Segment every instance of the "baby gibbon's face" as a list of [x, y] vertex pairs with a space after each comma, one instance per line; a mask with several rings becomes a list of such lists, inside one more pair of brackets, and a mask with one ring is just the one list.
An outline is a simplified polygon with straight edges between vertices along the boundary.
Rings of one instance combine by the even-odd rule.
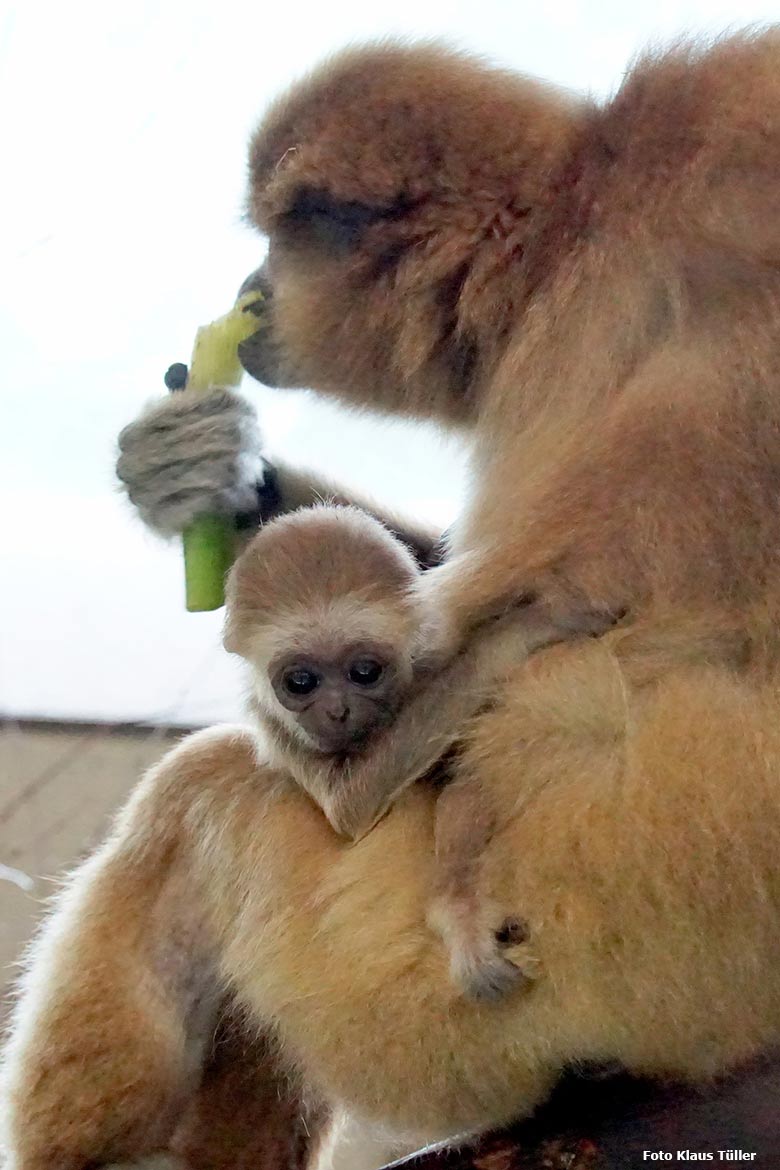
[[278, 654], [269, 664], [268, 676], [275, 698], [287, 714], [287, 722], [291, 714], [307, 738], [320, 751], [326, 754], [340, 754], [359, 749], [374, 733], [392, 722], [409, 687], [409, 670], [389, 646], [380, 642], [362, 641], [343, 645], [332, 652], [293, 650]]

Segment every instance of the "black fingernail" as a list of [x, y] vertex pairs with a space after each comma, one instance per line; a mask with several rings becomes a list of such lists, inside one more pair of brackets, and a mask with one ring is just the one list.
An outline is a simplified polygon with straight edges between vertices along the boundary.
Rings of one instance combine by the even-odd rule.
[[164, 384], [170, 392], [185, 390], [188, 376], [188, 368], [186, 364], [179, 362], [170, 365], [164, 376]]
[[496, 941], [500, 944], [507, 945], [509, 944], [516, 945], [527, 941], [530, 936], [530, 929], [528, 923], [521, 919], [514, 917], [507, 917], [495, 933]]

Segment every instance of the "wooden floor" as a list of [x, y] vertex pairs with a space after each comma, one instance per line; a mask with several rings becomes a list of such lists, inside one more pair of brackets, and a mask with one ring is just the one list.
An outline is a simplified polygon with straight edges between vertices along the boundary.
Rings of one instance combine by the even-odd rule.
[[183, 733], [157, 729], [101, 728], [80, 726], [4, 724], [0, 728], [0, 994], [5, 992], [14, 976], [15, 964], [44, 908], [45, 900], [57, 889], [57, 879], [102, 837], [113, 813], [140, 775]]

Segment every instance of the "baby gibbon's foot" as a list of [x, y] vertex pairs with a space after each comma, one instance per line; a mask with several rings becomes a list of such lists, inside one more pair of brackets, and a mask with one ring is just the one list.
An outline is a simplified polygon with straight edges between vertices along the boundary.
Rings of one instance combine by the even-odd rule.
[[466, 998], [479, 1002], [490, 1002], [499, 1000], [515, 990], [529, 987], [532, 980], [520, 967], [500, 953], [495, 944], [486, 946], [481, 950], [471, 946], [452, 953], [450, 966], [452, 977]]
[[[449, 952], [451, 978], [466, 998], [484, 1002], [496, 1001], [517, 989], [529, 988], [536, 978], [536, 964], [525, 945], [529, 935], [528, 925], [517, 917], [505, 917], [498, 930], [488, 927], [485, 921], [493, 916], [488, 908], [475, 906], [474, 900], [445, 896], [436, 900], [428, 913], [429, 924], [442, 938]], [[519, 948], [511, 960], [504, 952], [511, 948]]]

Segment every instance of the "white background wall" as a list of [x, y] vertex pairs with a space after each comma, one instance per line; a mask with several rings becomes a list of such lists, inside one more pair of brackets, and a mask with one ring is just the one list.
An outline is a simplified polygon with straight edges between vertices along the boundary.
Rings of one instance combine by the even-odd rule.
[[[780, 0], [684, 0], [639, 6], [622, 0], [527, 2], [508, 0], [396, 0], [384, 5], [345, 0], [272, 4], [269, 0], [135, 0], [131, 3], [31, 1], [0, 9], [0, 396], [0, 711], [14, 715], [194, 722], [234, 715], [240, 687], [233, 665], [219, 648], [220, 615], [188, 615], [182, 610], [180, 553], [149, 538], [120, 499], [113, 481], [114, 437], [146, 400], [162, 391], [162, 374], [170, 361], [187, 360], [195, 327], [229, 308], [239, 282], [261, 259], [262, 242], [240, 224], [246, 137], [269, 97], [334, 47], [386, 34], [441, 36], [506, 64], [597, 95], [614, 90], [631, 55], [649, 40], [780, 18]], [[457, 509], [461, 483], [461, 457], [430, 435], [343, 417], [302, 395], [273, 394], [249, 383], [247, 393], [259, 404], [269, 447], [446, 524]]]

